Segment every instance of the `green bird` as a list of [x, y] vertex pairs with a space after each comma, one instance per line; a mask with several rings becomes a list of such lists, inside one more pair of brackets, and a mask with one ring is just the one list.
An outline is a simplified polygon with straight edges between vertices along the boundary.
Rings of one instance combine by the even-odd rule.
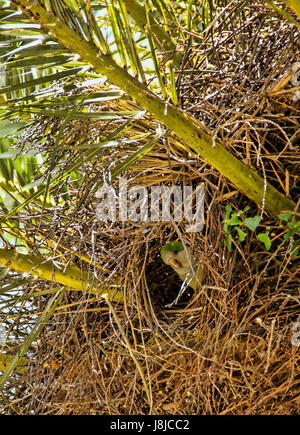
[[182, 281], [184, 281], [188, 285], [195, 290], [200, 289], [203, 276], [203, 270], [202, 266], [198, 265], [195, 257], [191, 253], [190, 249], [188, 247], [184, 246], [182, 242], [178, 241], [176, 242], [169, 242], [164, 245], [161, 250], [161, 257], [164, 263], [171, 266], [177, 273]]

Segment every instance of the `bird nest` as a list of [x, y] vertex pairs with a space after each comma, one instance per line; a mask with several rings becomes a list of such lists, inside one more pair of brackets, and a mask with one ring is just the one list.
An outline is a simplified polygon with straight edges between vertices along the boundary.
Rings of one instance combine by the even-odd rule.
[[[80, 184], [68, 178], [56, 187], [55, 195], [58, 199], [68, 188], [69, 200], [46, 210], [47, 220], [38, 227], [37, 241], [53, 240], [53, 259], [60, 255], [63, 264], [74, 264], [90, 272], [91, 279], [97, 280], [105, 276], [109, 284], [112, 280], [122, 292], [124, 302], [108, 306], [104, 300], [88, 292], [68, 291], [63, 302], [30, 352], [30, 364], [27, 373], [13, 376], [1, 395], [7, 413], [64, 414], [240, 414], [299, 414], [299, 349], [293, 328], [299, 321], [299, 264], [291, 249], [294, 239], [285, 240], [282, 228], [259, 207], [252, 203], [213, 168], [203, 162], [146, 113], [135, 119], [130, 130], [98, 157], [82, 163]], [[229, 29], [223, 22], [204, 40], [186, 40], [184, 63], [178, 73], [177, 88], [180, 106], [207, 127], [225, 146], [287, 196], [294, 198], [298, 196], [299, 140], [299, 81], [299, 36], [294, 26], [283, 21], [262, 7], [253, 6], [249, 15]], [[97, 199], [95, 187], [107, 184], [119, 190], [119, 178], [111, 176], [117, 165], [150, 140], [142, 135], [150, 132], [153, 136], [163, 130], [151, 151], [121, 174], [129, 186], [198, 186], [203, 183], [205, 190], [204, 208], [205, 224], [202, 232], [187, 232], [185, 222], [129, 221], [102, 222], [97, 218]], [[167, 241], [179, 239], [189, 246], [205, 270], [201, 292], [184, 287], [176, 274], [160, 260], [160, 249]], [[63, 141], [67, 145], [56, 150], [56, 160], [63, 173], [65, 163], [84, 152], [75, 148], [79, 137], [92, 143], [103, 140], [129, 117], [122, 120], [98, 121], [73, 120], [68, 122]], [[224, 225], [227, 204], [235, 213], [248, 207], [247, 216], [264, 216], [258, 230], [270, 232], [271, 246], [268, 250], [249, 229], [243, 242], [232, 230], [232, 250], [226, 247]], [[61, 120], [45, 118], [30, 129], [24, 140], [46, 138], [41, 146], [41, 152], [51, 152], [55, 144], [54, 138], [61, 126]], [[136, 104], [125, 98], [90, 108], [97, 111], [140, 111]], [[25, 291], [46, 290], [54, 284], [38, 281], [31, 282]], [[47, 301], [47, 296], [36, 298], [37, 309], [42, 309]], [[89, 88], [77, 88], [73, 92], [89, 92]], [[193, 57], [195, 66], [191, 70], [188, 65]], [[28, 229], [31, 235], [37, 229], [31, 225]]]

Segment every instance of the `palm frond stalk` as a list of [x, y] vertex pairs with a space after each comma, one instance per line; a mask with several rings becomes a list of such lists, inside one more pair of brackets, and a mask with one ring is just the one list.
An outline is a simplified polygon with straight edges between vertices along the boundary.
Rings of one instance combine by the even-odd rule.
[[118, 301], [122, 301], [122, 293], [118, 290], [116, 284], [113, 288], [109, 285], [104, 284], [102, 289], [98, 282], [97, 285], [93, 285], [93, 280], [88, 272], [80, 269], [75, 266], [69, 266], [62, 268], [54, 265], [52, 261], [43, 259], [37, 256], [23, 254], [15, 250], [0, 249], [0, 265], [7, 268], [23, 273], [27, 273], [31, 275], [45, 280], [57, 282], [73, 289], [91, 293], [99, 296], [104, 293], [108, 293], [112, 300]]

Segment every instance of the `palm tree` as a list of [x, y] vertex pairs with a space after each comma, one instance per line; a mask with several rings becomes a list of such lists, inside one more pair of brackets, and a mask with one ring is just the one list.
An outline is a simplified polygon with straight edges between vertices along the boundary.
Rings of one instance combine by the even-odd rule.
[[[264, 242], [266, 249], [270, 248], [269, 226], [280, 228], [281, 233], [272, 239], [290, 242], [289, 259], [295, 258], [298, 251], [294, 239], [299, 231], [299, 213], [289, 191], [289, 177], [294, 180], [294, 173], [286, 169], [284, 176], [276, 171], [277, 160], [264, 161], [260, 153], [270, 154], [263, 141], [262, 126], [267, 121], [255, 114], [270, 100], [279, 98], [288, 80], [297, 75], [298, 67], [294, 65], [285, 75], [286, 80], [266, 75], [262, 92], [254, 87], [248, 91], [256, 96], [240, 114], [231, 105], [217, 108], [216, 121], [208, 94], [202, 99], [195, 77], [201, 69], [203, 80], [207, 79], [207, 70], [215, 74], [213, 63], [230, 62], [222, 53], [215, 54], [210, 42], [216, 32], [219, 36], [230, 29], [230, 20], [250, 20], [252, 11], [246, 1], [228, 3], [221, 1], [184, 2], [122, 0], [114, 1], [48, 0], [3, 2], [1, 13], [0, 126], [2, 155], [0, 161], [1, 188], [1, 236], [0, 261], [3, 279], [1, 291], [5, 296], [2, 302], [6, 330], [13, 329], [19, 319], [33, 314], [37, 299], [44, 302], [29, 334], [26, 328], [16, 329], [18, 337], [28, 334], [15, 356], [8, 355], [17, 348], [13, 343], [1, 354], [0, 367], [7, 368], [0, 383], [5, 386], [14, 369], [21, 375], [29, 361], [24, 356], [34, 352], [33, 345], [48, 321], [60, 309], [73, 303], [79, 310], [82, 300], [64, 299], [74, 289], [89, 295], [89, 303], [97, 302], [104, 294], [105, 310], [110, 310], [139, 373], [150, 409], [154, 406], [150, 383], [111, 301], [123, 303], [125, 312], [132, 301], [132, 294], [125, 291], [124, 280], [136, 290], [138, 277], [126, 272], [126, 250], [118, 233], [123, 228], [106, 223], [102, 226], [101, 250], [95, 248], [98, 227], [93, 220], [96, 191], [102, 186], [126, 174], [135, 182], [148, 186], [158, 183], [174, 183], [174, 173], [181, 174], [182, 164], [186, 165], [185, 180], [196, 182], [191, 167], [217, 171], [219, 181], [225, 178], [229, 184], [223, 198], [232, 198], [238, 193], [239, 198], [226, 213], [224, 226], [227, 248], [232, 249], [232, 243], [242, 243], [246, 236], [245, 227], [254, 231], [260, 224], [267, 229], [257, 238]], [[294, 14], [288, 9], [266, 2], [276, 13], [281, 12], [290, 32], [297, 32], [299, 24]], [[277, 136], [282, 135], [292, 151], [296, 135], [289, 125], [286, 133], [276, 119], [271, 117], [270, 122]], [[259, 209], [258, 216], [241, 220], [250, 206], [243, 207], [247, 197], [250, 205]], [[266, 30], [271, 24], [275, 12], [266, 7]], [[231, 85], [246, 95], [244, 83], [235, 83]], [[249, 150], [249, 142], [257, 143], [254, 155]], [[290, 2], [290, 6], [299, 17], [298, 4]], [[199, 114], [207, 98], [207, 115]], [[167, 233], [169, 238], [177, 232], [175, 224]], [[235, 227], [239, 241], [234, 241], [231, 232]], [[151, 241], [160, 235], [159, 224]], [[213, 186], [212, 178], [204, 176], [205, 181]], [[186, 241], [191, 245], [196, 240], [189, 236]], [[251, 59], [252, 46], [245, 48]], [[250, 62], [246, 55], [240, 62]], [[110, 249], [111, 257], [102, 253]], [[263, 225], [262, 217], [270, 221]], [[262, 123], [254, 130], [254, 123]]]

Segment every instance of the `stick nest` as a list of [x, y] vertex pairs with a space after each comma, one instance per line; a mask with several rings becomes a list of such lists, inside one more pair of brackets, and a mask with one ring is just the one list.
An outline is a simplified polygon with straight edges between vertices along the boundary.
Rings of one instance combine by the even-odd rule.
[[[68, 187], [71, 199], [54, 208], [46, 210], [48, 221], [39, 226], [39, 236], [54, 243], [53, 258], [64, 264], [73, 264], [90, 271], [91, 279], [105, 278], [116, 281], [124, 296], [125, 304], [113, 304], [117, 320], [106, 303], [88, 292], [67, 292], [63, 304], [49, 323], [30, 354], [30, 364], [27, 373], [11, 378], [2, 395], [8, 413], [62, 414], [239, 414], [299, 414], [299, 347], [293, 344], [293, 325], [299, 321], [299, 264], [291, 249], [294, 240], [284, 241], [284, 232], [277, 222], [265, 215], [262, 207], [253, 204], [213, 168], [204, 163], [167, 131], [148, 154], [122, 174], [130, 186], [177, 185], [205, 185], [205, 226], [202, 233], [187, 233], [183, 223], [161, 222], [99, 222], [94, 214], [98, 203], [94, 187], [110, 180], [110, 174], [119, 162], [134, 152], [150, 139], [137, 137], [146, 132], [155, 134], [160, 125], [147, 114], [133, 122], [133, 126], [114, 147], [110, 147], [98, 158], [83, 163], [80, 185], [66, 180], [56, 188], [57, 199]], [[246, 8], [244, 19], [233, 19], [232, 27], [222, 21], [204, 40], [192, 39], [187, 35], [182, 66], [177, 75], [177, 91], [181, 107], [214, 133], [215, 138], [282, 192], [294, 200], [299, 196], [299, 88], [299, 35], [294, 26], [279, 18], [268, 9], [255, 6]], [[186, 288], [178, 302], [173, 303], [183, 286], [176, 274], [161, 262], [159, 253], [163, 243], [179, 238], [189, 245], [203, 266], [205, 274], [201, 293]], [[79, 137], [92, 143], [103, 139], [127, 118], [117, 121], [70, 121], [65, 131], [65, 147], [59, 147], [56, 158], [63, 173], [65, 161], [83, 152], [72, 148]], [[250, 206], [247, 216], [264, 216], [258, 230], [269, 231], [272, 246], [268, 251], [250, 230], [242, 243], [234, 230], [231, 252], [225, 246], [224, 220], [226, 203], [236, 212]], [[56, 119], [46, 118], [33, 127], [26, 139], [47, 136], [42, 146], [42, 152], [53, 150], [53, 138], [62, 123]], [[100, 107], [95, 105], [92, 110], [140, 110], [135, 103], [124, 98]], [[33, 281], [25, 290], [30, 292], [53, 287], [51, 283]], [[35, 298], [37, 307], [42, 309], [48, 299], [44, 296]], [[118, 190], [118, 179], [110, 183]], [[72, 92], [88, 92], [91, 88], [81, 89]], [[27, 229], [32, 234], [36, 229], [32, 226]], [[234, 18], [235, 10], [233, 6], [230, 13]], [[194, 58], [194, 68], [188, 67]]]

